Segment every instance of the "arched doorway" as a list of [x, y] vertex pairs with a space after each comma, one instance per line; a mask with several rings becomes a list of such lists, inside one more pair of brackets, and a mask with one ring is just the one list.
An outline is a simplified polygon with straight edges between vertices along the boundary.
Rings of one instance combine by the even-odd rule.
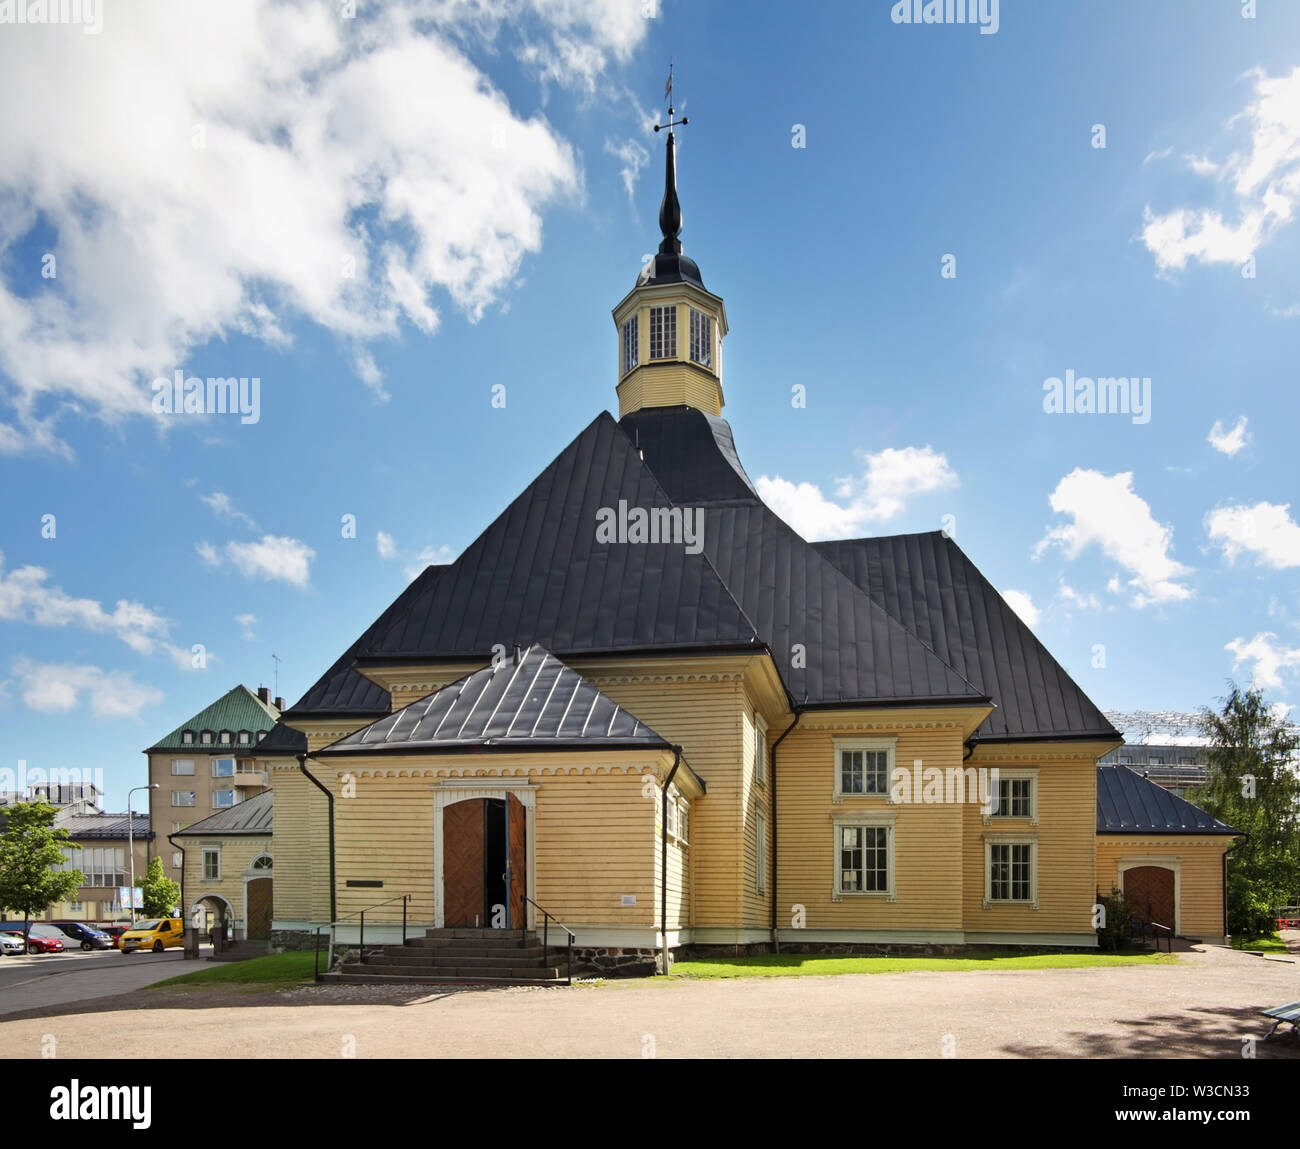
[[206, 894], [196, 899], [191, 909], [191, 920], [194, 909], [201, 909], [204, 913], [204, 923], [199, 929], [200, 941], [207, 942], [219, 930], [225, 930], [227, 937], [232, 938], [235, 925], [235, 917], [232, 906], [223, 896], [215, 894]]
[[1142, 865], [1126, 868], [1122, 874], [1123, 891], [1135, 915], [1150, 923], [1159, 923], [1170, 927], [1177, 931], [1179, 925], [1177, 911], [1175, 870], [1159, 865]]
[[264, 941], [270, 938], [273, 913], [273, 861], [271, 855], [262, 852], [251, 861], [244, 875], [245, 928], [244, 935], [249, 940]]

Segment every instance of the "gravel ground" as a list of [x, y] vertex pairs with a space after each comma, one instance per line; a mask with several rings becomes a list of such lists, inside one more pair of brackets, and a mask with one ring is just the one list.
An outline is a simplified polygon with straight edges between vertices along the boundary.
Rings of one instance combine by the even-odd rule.
[[[1172, 966], [1074, 970], [943, 972], [715, 981], [645, 981], [578, 985], [572, 988], [445, 989], [430, 987], [309, 986], [274, 991], [186, 987], [148, 989], [0, 1020], [0, 1053], [7, 1057], [39, 1057], [45, 1035], [54, 1035], [60, 1057], [156, 1057], [158, 1032], [173, 1032], [175, 1056], [188, 1058], [587, 1057], [1067, 1057], [1240, 1058], [1244, 1038], [1268, 1032], [1258, 1010], [1300, 998], [1300, 964], [1292, 960], [1268, 960], [1215, 947], [1199, 947]], [[1288, 1038], [1258, 1045], [1258, 1057], [1300, 1057], [1300, 1042]]]

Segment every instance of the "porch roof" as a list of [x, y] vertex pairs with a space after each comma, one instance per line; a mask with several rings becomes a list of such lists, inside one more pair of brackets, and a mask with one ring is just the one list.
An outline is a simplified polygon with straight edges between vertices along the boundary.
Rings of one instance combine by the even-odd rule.
[[1097, 834], [1157, 833], [1186, 835], [1205, 834], [1240, 835], [1239, 831], [1125, 766], [1107, 765], [1097, 767]]
[[316, 753], [313, 757], [451, 752], [470, 748], [504, 750], [594, 749], [669, 749], [672, 745], [540, 645], [535, 643], [511, 657], [478, 670], [352, 733]]

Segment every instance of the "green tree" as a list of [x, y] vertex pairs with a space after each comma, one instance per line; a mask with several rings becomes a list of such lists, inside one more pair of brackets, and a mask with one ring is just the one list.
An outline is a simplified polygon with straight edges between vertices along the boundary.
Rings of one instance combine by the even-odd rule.
[[1300, 775], [1297, 771], [1298, 734], [1281, 720], [1258, 689], [1242, 690], [1233, 684], [1219, 714], [1204, 708], [1200, 727], [1209, 740], [1209, 779], [1207, 785], [1188, 793], [1188, 800], [1245, 834], [1235, 841], [1228, 856], [1227, 911], [1229, 933], [1253, 937], [1273, 931], [1272, 913], [1277, 907], [1300, 901]]
[[163, 865], [160, 857], [156, 856], [150, 861], [141, 883], [143, 915], [150, 918], [171, 916], [180, 896], [181, 890], [179, 883], [166, 877], [163, 870]]
[[32, 915], [43, 914], [50, 904], [70, 899], [86, 879], [80, 871], [55, 869], [67, 862], [63, 848], [69, 841], [69, 831], [53, 826], [57, 810], [46, 802], [17, 803], [5, 811], [5, 825], [0, 837], [0, 907], [24, 914], [24, 933], [29, 932]]

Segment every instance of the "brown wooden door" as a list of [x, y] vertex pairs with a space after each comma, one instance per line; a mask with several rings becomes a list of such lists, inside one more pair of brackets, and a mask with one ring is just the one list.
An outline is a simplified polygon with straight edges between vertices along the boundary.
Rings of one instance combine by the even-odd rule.
[[444, 923], [446, 927], [486, 926], [487, 922], [483, 919], [485, 895], [484, 880], [484, 839], [485, 799], [469, 799], [447, 806], [443, 812]]
[[1150, 923], [1158, 923], [1175, 928], [1174, 875], [1173, 870], [1156, 866], [1143, 866], [1126, 870], [1124, 874], [1124, 890], [1134, 914]]
[[266, 940], [270, 938], [272, 918], [272, 897], [273, 883], [271, 878], [259, 878], [247, 882], [247, 910], [246, 937], [251, 940]]
[[515, 794], [509, 794], [507, 803], [508, 883], [508, 926], [513, 929], [523, 928], [525, 919], [523, 896], [526, 891], [527, 868], [526, 839], [526, 810]]

